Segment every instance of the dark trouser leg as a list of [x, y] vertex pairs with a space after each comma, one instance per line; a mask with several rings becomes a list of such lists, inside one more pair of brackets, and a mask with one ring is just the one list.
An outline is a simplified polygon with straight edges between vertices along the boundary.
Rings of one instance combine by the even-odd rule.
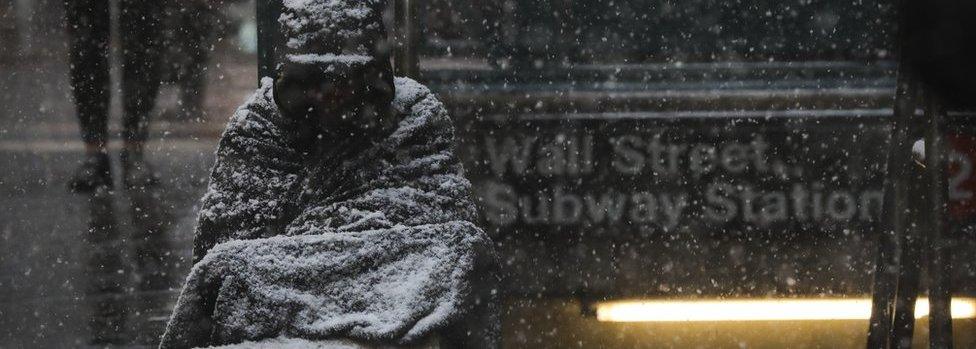
[[109, 69], [108, 65], [110, 18], [109, 0], [65, 0], [67, 30], [70, 42], [70, 76], [83, 140], [88, 144], [103, 147], [107, 139], [107, 126], [109, 103]]
[[217, 20], [216, 15], [210, 4], [197, 2], [187, 13], [182, 14], [180, 21], [182, 26], [177, 37], [181, 38], [181, 51], [186, 58], [179, 82], [181, 93], [182, 112], [184, 119], [196, 119], [202, 116], [206, 84], [206, 71], [214, 28], [214, 24]]
[[150, 114], [154, 108], [160, 83], [159, 64], [161, 38], [159, 34], [162, 9], [160, 1], [144, 0], [120, 0], [120, 38], [122, 46], [122, 78], [124, 139], [129, 144], [138, 144], [144, 142], [148, 136]]

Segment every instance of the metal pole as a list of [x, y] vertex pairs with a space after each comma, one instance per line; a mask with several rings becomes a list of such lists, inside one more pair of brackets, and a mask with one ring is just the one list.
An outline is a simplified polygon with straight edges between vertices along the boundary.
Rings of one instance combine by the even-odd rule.
[[[917, 205], [910, 205], [905, 213], [909, 217], [907, 231], [899, 240], [900, 252], [894, 307], [893, 321], [888, 342], [890, 348], [910, 349], [912, 346], [915, 323], [914, 311], [919, 291], [923, 247], [928, 247], [925, 243], [925, 236], [922, 232], [926, 218], [929, 218], [928, 211]], [[926, 192], [928, 188], [924, 183], [925, 167], [915, 165], [910, 167], [910, 178], [908, 192], [911, 202], [926, 202], [929, 197]], [[910, 140], [918, 139], [918, 133], [909, 131]], [[919, 91], [920, 96], [924, 91]]]
[[887, 162], [887, 171], [888, 177], [885, 183], [885, 193], [883, 205], [883, 232], [879, 235], [876, 265], [873, 284], [872, 311], [866, 348], [871, 349], [887, 349], [892, 335], [893, 315], [901, 263], [900, 258], [900, 243], [906, 232], [908, 221], [905, 213], [909, 206], [909, 198], [907, 190], [910, 177], [910, 162], [911, 146], [908, 140], [911, 121], [915, 111], [915, 79], [911, 76], [909, 38], [906, 28], [908, 21], [907, 0], [901, 0], [899, 8], [899, 31], [898, 42], [900, 53], [892, 130]]
[[281, 9], [281, 0], [256, 0], [256, 18], [258, 47], [258, 83], [264, 77], [273, 77], [275, 73], [275, 55], [277, 40], [279, 35], [278, 20]]
[[886, 181], [883, 212], [884, 222], [884, 230], [879, 237], [877, 257], [873, 288], [873, 305], [868, 338], [867, 349], [887, 349], [891, 329], [897, 283], [901, 264], [900, 243], [906, 233], [908, 222], [906, 213], [909, 207], [908, 187], [910, 175], [910, 156], [911, 152], [908, 134], [914, 107], [914, 85], [907, 77], [899, 77], [898, 89], [892, 130], [891, 145], [889, 151], [887, 169], [888, 177]]
[[952, 349], [951, 290], [951, 266], [949, 260], [949, 248], [946, 244], [946, 237], [949, 225], [947, 210], [948, 197], [947, 180], [947, 148], [945, 142], [945, 112], [941, 102], [935, 95], [929, 98], [927, 111], [928, 117], [928, 131], [926, 137], [926, 158], [929, 182], [932, 236], [930, 242], [929, 276], [930, 280], [930, 349]]
[[396, 75], [409, 77], [415, 79], [419, 78], [419, 61], [417, 49], [419, 42], [419, 26], [417, 23], [417, 2], [412, 0], [396, 0], [395, 17], [396, 48], [394, 53], [395, 71]]

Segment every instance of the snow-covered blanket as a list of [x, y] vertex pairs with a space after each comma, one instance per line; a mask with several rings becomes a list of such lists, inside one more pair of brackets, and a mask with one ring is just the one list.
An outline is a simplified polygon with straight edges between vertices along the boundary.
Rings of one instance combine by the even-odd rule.
[[349, 139], [309, 154], [298, 136], [301, 127], [281, 117], [273, 101], [271, 80], [266, 78], [254, 96], [234, 114], [221, 140], [208, 192], [204, 197], [194, 247], [195, 264], [187, 280], [162, 341], [161, 348], [186, 348], [237, 343], [284, 336], [312, 340], [353, 340], [371, 343], [412, 344], [436, 334], [449, 346], [497, 347], [498, 318], [495, 303], [494, 257], [488, 237], [474, 223], [476, 215], [470, 196], [470, 184], [453, 152], [453, 126], [442, 104], [423, 86], [409, 79], [397, 79], [394, 106], [403, 119], [390, 135], [378, 140]]
[[296, 338], [279, 337], [253, 342], [249, 341], [236, 344], [208, 347], [208, 349], [440, 349], [439, 340], [436, 338], [418, 344], [407, 346], [398, 346], [366, 344], [359, 342], [348, 340], [322, 340], [312, 341]]

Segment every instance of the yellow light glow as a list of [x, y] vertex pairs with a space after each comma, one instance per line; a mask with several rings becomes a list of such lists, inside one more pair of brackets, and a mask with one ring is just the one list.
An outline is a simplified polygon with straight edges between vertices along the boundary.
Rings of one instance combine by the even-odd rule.
[[[757, 299], [755, 300], [644, 300], [600, 302], [595, 304], [596, 316], [599, 321], [614, 322], [701, 322], [724, 321], [778, 321], [801, 320], [866, 320], [870, 318], [872, 304], [870, 299]], [[952, 317], [956, 319], [969, 318], [976, 318], [976, 299], [964, 298], [953, 298], [951, 305]], [[928, 299], [920, 298], [916, 303], [915, 318], [928, 317], [929, 307]]]

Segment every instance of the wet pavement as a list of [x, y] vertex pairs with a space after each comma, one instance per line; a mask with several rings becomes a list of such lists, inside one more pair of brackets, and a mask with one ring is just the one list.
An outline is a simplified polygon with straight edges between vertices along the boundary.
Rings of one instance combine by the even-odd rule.
[[157, 143], [158, 150], [152, 157], [166, 180], [160, 188], [149, 190], [103, 191], [90, 195], [72, 195], [65, 190], [64, 179], [81, 156], [75, 151], [24, 152], [20, 151], [0, 151], [0, 161], [13, 166], [2, 174], [3, 205], [0, 209], [0, 314], [0, 347], [59, 347], [91, 343], [152, 344], [162, 329], [183, 276], [187, 273], [194, 218], [194, 207], [203, 189], [210, 162], [210, 141], [185, 143]]
[[[148, 156], [163, 178], [161, 187], [143, 190], [122, 190], [118, 177], [114, 189], [87, 195], [69, 194], [65, 182], [83, 156], [73, 112], [65, 62], [56, 55], [35, 60], [0, 61], [0, 213], [0, 348], [125, 347], [153, 347], [159, 339], [189, 266], [196, 206], [206, 185], [217, 137], [230, 113], [249, 94], [254, 83], [254, 65], [245, 57], [234, 56], [220, 57], [211, 65], [205, 116], [187, 121], [167, 119], [167, 113], [175, 107], [170, 89], [164, 87], [152, 133], [153, 140], [147, 147]], [[116, 139], [111, 142], [114, 175], [121, 174], [117, 157], [120, 144]], [[119, 124], [117, 101], [112, 126]]]

